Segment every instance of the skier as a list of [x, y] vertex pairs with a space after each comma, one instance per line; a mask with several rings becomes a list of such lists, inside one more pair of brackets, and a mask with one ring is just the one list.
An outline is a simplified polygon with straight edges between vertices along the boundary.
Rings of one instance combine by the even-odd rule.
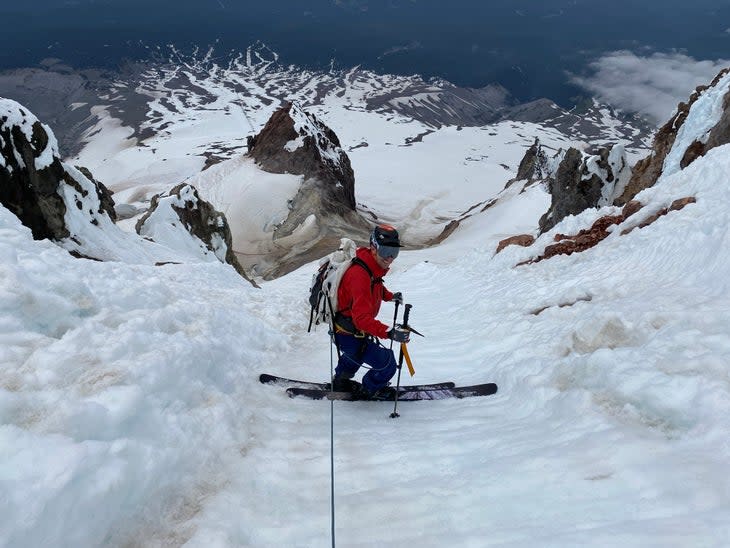
[[[400, 292], [392, 293], [384, 286], [382, 277], [387, 273], [401, 246], [397, 229], [388, 225], [378, 225], [371, 231], [369, 247], [358, 247], [354, 262], [345, 273], [338, 288], [338, 309], [335, 315], [335, 340], [340, 352], [340, 356], [333, 381], [333, 390], [340, 391], [360, 392], [364, 397], [375, 399], [392, 399], [395, 390], [387, 385], [398, 369], [393, 351], [380, 343], [377, 339], [388, 339], [400, 343], [409, 341], [409, 331], [399, 326], [390, 327], [376, 319], [382, 301], [391, 301], [402, 304], [403, 298]], [[352, 379], [364, 362], [371, 368], [363, 377], [361, 386]]]

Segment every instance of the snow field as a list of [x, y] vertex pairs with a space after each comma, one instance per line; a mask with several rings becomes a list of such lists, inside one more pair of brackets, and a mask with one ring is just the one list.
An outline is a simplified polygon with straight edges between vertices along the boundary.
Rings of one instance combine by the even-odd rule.
[[[721, 272], [729, 270], [726, 258], [715, 251], [725, 246], [713, 227], [727, 225], [722, 178], [729, 164], [720, 151], [642, 196], [650, 212], [679, 191], [695, 193], [699, 202], [626, 236], [613, 235], [592, 251], [511, 269], [534, 250], [512, 247], [491, 258], [497, 239], [445, 265], [436, 258], [450, 243], [428, 250], [404, 253], [386, 281], [390, 289], [403, 290], [414, 305], [412, 324], [428, 336], [410, 344], [419, 383], [450, 379], [465, 384], [496, 380], [501, 393], [486, 399], [400, 404], [401, 419], [391, 421], [389, 404], [335, 403], [337, 520], [339, 540], [349, 546], [398, 545], [413, 541], [425, 546], [467, 545], [546, 546], [604, 546], [619, 541], [632, 546], [721, 546], [728, 529], [722, 523], [730, 487], [723, 471], [727, 456], [728, 372], [727, 293]], [[269, 420], [271, 429], [285, 428], [290, 460], [281, 472], [290, 474], [271, 496], [271, 506], [290, 505], [288, 514], [302, 517], [293, 528], [284, 517], [272, 530], [258, 528], [252, 546], [283, 544], [314, 546], [327, 542], [329, 469], [329, 402], [290, 401], [279, 391], [267, 388], [271, 403], [281, 411]], [[296, 377], [320, 378], [329, 374], [326, 336], [320, 332], [313, 342], [296, 333], [295, 323], [291, 327], [295, 352], [284, 359], [276, 371]], [[305, 285], [308, 273], [300, 270], [283, 279], [265, 284], [264, 291], [283, 293], [278, 299], [288, 303], [290, 285]], [[569, 232], [572, 225], [586, 226], [601, 213], [592, 211], [558, 225], [553, 232]], [[391, 321], [392, 310], [383, 310], [382, 320]], [[315, 492], [300, 494], [302, 482]], [[319, 531], [311, 537], [312, 523], [319, 523]], [[271, 446], [282, 447], [278, 436]]]
[[[391, 404], [289, 400], [282, 389], [258, 384], [261, 371], [320, 381], [329, 376], [331, 351], [324, 328], [307, 335], [306, 293], [316, 262], [254, 289], [220, 262], [190, 264], [178, 241], [167, 251], [122, 232], [85, 232], [86, 242], [108, 252], [108, 263], [75, 259], [50, 242], [35, 242], [9, 211], [0, 210], [0, 546], [55, 546], [318, 547], [330, 544], [330, 410], [334, 409], [337, 539], [341, 546], [557, 546], [722, 547], [730, 539], [728, 481], [730, 386], [728, 215], [728, 146], [716, 149], [637, 196], [646, 206], [592, 250], [519, 267], [513, 266], [538, 254], [557, 232], [573, 234], [616, 207], [567, 218], [528, 249], [512, 246], [494, 256], [498, 240], [510, 234], [532, 232], [548, 201], [542, 188], [509, 187], [495, 206], [466, 220], [443, 245], [401, 253], [385, 283], [414, 305], [411, 323], [425, 335], [409, 345], [417, 373], [412, 382], [499, 383], [500, 393], [487, 398], [401, 403], [399, 420], [390, 419]], [[357, 197], [420, 239], [432, 235], [434, 219], [496, 196], [508, 177], [491, 179], [503, 161], [512, 171], [540, 128], [527, 125], [471, 134], [449, 129], [425, 136], [417, 147], [384, 148], [391, 129], [404, 122], [369, 114], [372, 127], [343, 124], [366, 132], [372, 145], [351, 151], [362, 184]], [[173, 117], [159, 101], [161, 121], [178, 122], [156, 146], [117, 155], [113, 181], [130, 197], [158, 187], [167, 190], [191, 166], [184, 157], [217, 126], [210, 111], [197, 120]], [[281, 212], [281, 203], [265, 203], [260, 188], [244, 189], [249, 202], [234, 202], [234, 183], [246, 182], [246, 161], [232, 160], [209, 170], [207, 191], [235, 211], [255, 211], [263, 228]], [[620, 232], [685, 195], [698, 201], [624, 237]], [[472, 171], [464, 153], [485, 155], [492, 144], [496, 155]], [[479, 173], [485, 188], [454, 183]], [[339, 115], [358, 116], [333, 107], [331, 126], [339, 133]], [[278, 201], [294, 188], [291, 179], [275, 189]], [[402, 173], [412, 164], [415, 169], [390, 182], [383, 173]], [[162, 257], [186, 264], [148, 265]], [[380, 318], [392, 322], [392, 307], [385, 305]]]
[[[247, 411], [241, 409], [242, 391], [253, 382], [241, 364], [265, 361], [267, 349], [279, 346], [266, 322], [249, 321], [258, 296], [231, 268], [213, 264], [155, 267], [77, 260], [50, 242], [35, 242], [8, 210], [1, 210], [2, 218], [2, 310], [0, 398], [2, 468], [0, 474], [4, 495], [0, 502], [0, 546], [91, 546], [124, 544], [131, 532], [148, 526], [155, 532], [167, 513], [179, 506], [182, 495], [209, 484], [214, 487], [226, 479], [220, 475], [221, 466], [246, 436]], [[243, 333], [249, 334], [235, 349], [226, 347]]]

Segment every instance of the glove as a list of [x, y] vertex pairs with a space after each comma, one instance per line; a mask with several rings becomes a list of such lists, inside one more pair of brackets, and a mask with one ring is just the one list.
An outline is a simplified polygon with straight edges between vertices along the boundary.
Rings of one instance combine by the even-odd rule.
[[387, 333], [387, 337], [392, 340], [396, 342], [403, 343], [408, 343], [410, 339], [410, 330], [406, 329], [399, 325], [398, 325], [391, 329]]
[[397, 292], [393, 294], [391, 301], [397, 303], [400, 305], [404, 304], [403, 303], [403, 296], [401, 292]]

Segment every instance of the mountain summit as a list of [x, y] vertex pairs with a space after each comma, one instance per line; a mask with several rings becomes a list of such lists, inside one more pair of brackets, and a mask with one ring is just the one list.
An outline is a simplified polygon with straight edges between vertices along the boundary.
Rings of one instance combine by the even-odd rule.
[[275, 173], [288, 173], [304, 176], [304, 183], [314, 180], [318, 186], [325, 212], [330, 213], [344, 214], [355, 210], [355, 178], [348, 156], [341, 147], [340, 142], [333, 130], [294, 103], [288, 103], [275, 111], [261, 131], [249, 141], [249, 153], [264, 170]]

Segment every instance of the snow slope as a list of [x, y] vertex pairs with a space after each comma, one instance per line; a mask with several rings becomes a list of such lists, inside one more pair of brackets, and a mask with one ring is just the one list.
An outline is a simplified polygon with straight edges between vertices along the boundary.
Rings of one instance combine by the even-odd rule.
[[[722, 546], [729, 533], [725, 518], [730, 502], [727, 474], [730, 398], [727, 366], [730, 350], [728, 287], [730, 262], [722, 250], [728, 243], [728, 188], [723, 184], [730, 162], [724, 146], [640, 196], [652, 210], [681, 195], [696, 195], [698, 202], [625, 236], [613, 235], [592, 251], [516, 268], [512, 265], [530, 256], [530, 249], [511, 247], [493, 257], [496, 238], [477, 239], [468, 226], [437, 248], [403, 253], [388, 278], [389, 287], [403, 291], [413, 307], [412, 323], [427, 336], [410, 344], [419, 382], [449, 379], [464, 383], [498, 381], [501, 391], [493, 398], [401, 404], [401, 419], [388, 419], [388, 403], [343, 403], [334, 405], [337, 539], [345, 546], [397, 546], [410, 541], [426, 546], [609, 546]], [[255, 290], [228, 267], [215, 263], [156, 267], [74, 259], [49, 242], [35, 242], [8, 212], [2, 209], [2, 383], [0, 391], [2, 485], [1, 546], [161, 546], [321, 546], [329, 543], [329, 403], [288, 399], [280, 389], [259, 385], [257, 374], [266, 371], [313, 379], [327, 378], [330, 354], [326, 333], [307, 334], [303, 293], [313, 269], [306, 267]], [[557, 225], [558, 232], [589, 223], [599, 212], [592, 211]], [[439, 262], [466, 238], [473, 250]], [[486, 215], [466, 221], [476, 226], [489, 224]]]
[[[281, 389], [257, 383], [261, 371], [324, 381], [329, 375], [332, 352], [323, 329], [308, 335], [305, 295], [315, 262], [256, 289], [220, 262], [152, 266], [140, 258], [144, 245], [130, 237], [124, 257], [106, 263], [76, 259], [54, 244], [36, 241], [7, 209], [0, 212], [0, 547], [55, 546], [319, 547], [330, 544], [330, 427], [334, 431], [336, 539], [340, 546], [553, 546], [722, 547], [729, 537], [730, 485], [726, 469], [730, 453], [730, 295], [728, 146], [718, 148], [639, 195], [642, 218], [687, 195], [698, 201], [622, 237], [621, 226], [593, 250], [518, 267], [513, 266], [539, 253], [556, 232], [571, 233], [616, 208], [608, 207], [565, 219], [530, 248], [510, 247], [494, 256], [498, 239], [534, 225], [547, 200], [541, 188], [507, 192], [498, 205], [468, 219], [441, 246], [401, 253], [385, 282], [414, 305], [411, 323], [425, 335], [408, 346], [417, 371], [414, 381], [498, 382], [499, 394], [483, 399], [401, 403], [401, 418], [392, 420], [388, 403], [289, 400]], [[381, 198], [392, 190], [400, 201], [377, 204], [394, 215], [416, 209], [423, 195], [434, 199], [428, 215], [460, 206], [447, 177], [424, 182], [423, 194], [373, 176], [366, 192]], [[469, 171], [462, 163], [452, 162], [454, 180]], [[383, 306], [383, 321], [391, 322], [392, 308]], [[407, 164], [432, 161], [425, 153]]]

